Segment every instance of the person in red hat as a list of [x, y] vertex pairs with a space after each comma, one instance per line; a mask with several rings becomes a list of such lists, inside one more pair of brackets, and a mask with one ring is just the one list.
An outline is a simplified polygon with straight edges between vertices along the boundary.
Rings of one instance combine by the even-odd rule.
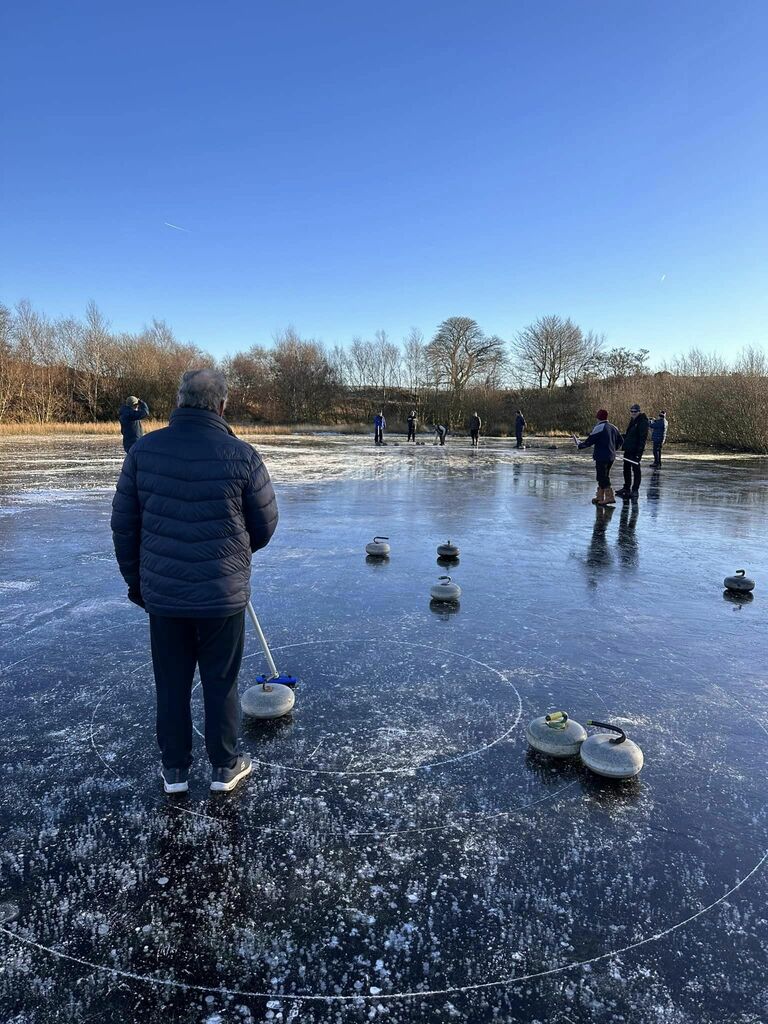
[[597, 479], [597, 489], [593, 504], [604, 507], [616, 505], [615, 498], [610, 479], [610, 471], [616, 457], [616, 451], [623, 447], [623, 437], [617, 427], [608, 421], [608, 411], [600, 408], [596, 413], [597, 422], [586, 440], [581, 441], [573, 434], [573, 439], [579, 449], [592, 447]]

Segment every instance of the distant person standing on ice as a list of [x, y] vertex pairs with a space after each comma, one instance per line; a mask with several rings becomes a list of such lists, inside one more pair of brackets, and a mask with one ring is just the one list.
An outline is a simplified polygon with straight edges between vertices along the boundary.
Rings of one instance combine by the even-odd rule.
[[383, 444], [383, 432], [386, 427], [386, 423], [383, 411], [381, 411], [375, 415], [374, 420], [375, 440], [375, 444]]
[[478, 447], [479, 436], [482, 425], [481, 419], [476, 410], [470, 418], [469, 423], [470, 432], [472, 447]]
[[526, 425], [525, 419], [521, 411], [517, 409], [515, 423], [516, 445], [518, 449], [523, 448], [523, 432]]
[[630, 408], [630, 421], [625, 431], [623, 444], [625, 459], [623, 467], [624, 485], [618, 493], [618, 497], [637, 499], [641, 480], [641, 460], [647, 440], [649, 425], [647, 414], [641, 412], [639, 404], [635, 403]]
[[149, 409], [145, 402], [134, 396], [129, 396], [119, 410], [118, 417], [120, 424], [124, 450], [127, 454], [133, 445], [144, 435], [143, 426], [140, 421], [149, 415]]
[[653, 448], [654, 468], [660, 468], [662, 448], [666, 440], [668, 428], [668, 422], [665, 411], [661, 409], [657, 418], [649, 420]]
[[572, 435], [574, 441], [579, 449], [592, 447], [597, 479], [597, 489], [593, 504], [601, 506], [615, 506], [615, 496], [611, 487], [610, 472], [616, 457], [616, 451], [622, 447], [623, 439], [618, 429], [608, 421], [608, 412], [603, 408], [596, 413], [597, 422], [587, 439], [583, 441]]
[[146, 434], [126, 456], [112, 505], [111, 525], [116, 556], [131, 601], [147, 611], [157, 700], [156, 731], [162, 759], [161, 775], [166, 793], [187, 792], [193, 734], [190, 700], [195, 670], [199, 666], [205, 710], [205, 745], [212, 768], [211, 791], [230, 791], [252, 771], [251, 756], [242, 752], [239, 740], [241, 714], [237, 683], [244, 646], [244, 614], [250, 596], [251, 554], [267, 545], [277, 525], [278, 513], [270, 477], [259, 455], [250, 445], [236, 438], [223, 418], [228, 388], [220, 371], [205, 369], [184, 373], [168, 427]]
[[416, 438], [417, 413], [414, 409], [407, 418], [407, 428], [408, 432], [407, 439], [408, 442], [413, 441], [415, 444]]

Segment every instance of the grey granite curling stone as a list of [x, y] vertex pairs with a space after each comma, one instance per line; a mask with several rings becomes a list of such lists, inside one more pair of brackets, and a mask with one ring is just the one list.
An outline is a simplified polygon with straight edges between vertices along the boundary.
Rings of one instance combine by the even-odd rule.
[[388, 557], [391, 549], [387, 537], [383, 537], [375, 536], [373, 541], [367, 544], [365, 550], [369, 556], [381, 558]]
[[610, 730], [619, 735], [611, 736], [602, 733], [592, 734], [582, 744], [580, 754], [582, 762], [595, 773], [604, 777], [616, 779], [628, 779], [640, 773], [644, 763], [643, 753], [639, 746], [627, 738], [623, 730], [616, 726], [592, 720], [588, 720], [587, 725]]
[[748, 593], [754, 590], [755, 586], [755, 581], [746, 576], [745, 569], [738, 569], [735, 574], [724, 579], [724, 587], [729, 591], [739, 593]]
[[460, 553], [460, 549], [454, 543], [453, 545], [449, 539], [446, 543], [438, 545], [437, 550], [438, 556], [443, 559], [454, 559], [459, 557]]
[[291, 687], [280, 684], [273, 684], [266, 683], [253, 686], [244, 691], [240, 698], [243, 714], [250, 718], [261, 719], [273, 719], [281, 717], [289, 713], [295, 705], [295, 693]]
[[526, 728], [526, 736], [529, 743], [537, 752], [553, 757], [564, 758], [578, 755], [581, 745], [587, 736], [586, 730], [577, 722], [569, 717], [567, 713], [560, 711], [533, 719]]
[[432, 600], [443, 602], [454, 602], [458, 601], [461, 595], [461, 589], [457, 583], [453, 582], [450, 576], [444, 575], [439, 578], [436, 584], [431, 587], [430, 593]]

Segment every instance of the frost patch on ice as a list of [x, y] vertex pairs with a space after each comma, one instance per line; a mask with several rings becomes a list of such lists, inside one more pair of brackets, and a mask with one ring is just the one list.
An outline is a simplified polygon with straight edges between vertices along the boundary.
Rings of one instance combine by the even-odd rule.
[[28, 591], [36, 589], [39, 585], [40, 582], [28, 580], [20, 580], [16, 581], [0, 581], [0, 591]]

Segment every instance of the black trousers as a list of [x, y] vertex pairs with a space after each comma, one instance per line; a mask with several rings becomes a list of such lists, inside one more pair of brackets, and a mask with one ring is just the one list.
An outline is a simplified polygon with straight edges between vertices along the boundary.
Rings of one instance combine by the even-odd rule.
[[479, 437], [479, 430], [472, 430], [470, 431], [472, 446], [477, 446]]
[[659, 442], [653, 441], [653, 446], [654, 466], [661, 466], [661, 455], [663, 444], [660, 440]]
[[416, 437], [415, 425], [408, 424], [408, 430], [407, 441], [415, 441]]
[[595, 463], [597, 485], [603, 489], [607, 489], [611, 487], [610, 472], [613, 462], [596, 462]]
[[516, 432], [516, 448], [523, 448], [523, 436], [522, 432]]
[[379, 444], [383, 443], [383, 429], [380, 427], [375, 427], [375, 444]]
[[166, 617], [150, 615], [150, 636], [157, 702], [156, 732], [164, 767], [170, 769], [188, 769], [192, 762], [192, 722], [190, 702], [195, 667], [199, 665], [205, 711], [205, 742], [209, 760], [214, 767], [234, 768], [239, 751], [239, 733], [241, 713], [237, 681], [243, 654], [245, 611], [228, 617], [199, 619]]
[[627, 453], [627, 458], [631, 459], [638, 465], [625, 461], [623, 464], [623, 469], [624, 487], [628, 490], [639, 490], [641, 479], [641, 471], [640, 462], [642, 457], [642, 453], [638, 454], [633, 452]]

